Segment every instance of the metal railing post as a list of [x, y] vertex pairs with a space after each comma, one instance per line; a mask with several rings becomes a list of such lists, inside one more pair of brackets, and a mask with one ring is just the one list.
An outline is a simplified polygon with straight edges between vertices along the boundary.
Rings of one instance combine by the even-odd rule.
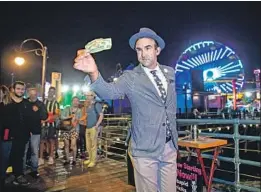
[[238, 119], [235, 119], [235, 121], [233, 125], [234, 127], [234, 142], [235, 146], [234, 151], [234, 157], [235, 163], [234, 161], [235, 171], [235, 180], [236, 192], [240, 192], [240, 186], [239, 188], [240, 180], [240, 164], [239, 147], [239, 123]]

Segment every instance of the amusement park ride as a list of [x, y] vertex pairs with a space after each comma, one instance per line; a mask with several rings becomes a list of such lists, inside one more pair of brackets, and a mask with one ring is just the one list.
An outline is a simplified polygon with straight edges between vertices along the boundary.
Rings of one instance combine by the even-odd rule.
[[[189, 92], [193, 92], [195, 89], [194, 85], [196, 80], [198, 84], [202, 83], [203, 84], [201, 92], [208, 92], [222, 94], [233, 94], [233, 108], [236, 109], [236, 93], [241, 91], [244, 84], [249, 83], [254, 83], [258, 84], [260, 89], [260, 70], [255, 70], [255, 74], [256, 78], [255, 81], [249, 81], [245, 80], [244, 68], [242, 63], [240, 59], [237, 55], [232, 49], [227, 46], [217, 42], [213, 41], [203, 41], [196, 43], [189, 47], [183, 52], [179, 58], [175, 67], [176, 75], [176, 82], [177, 86], [186, 84], [187, 88], [190, 89]], [[191, 75], [192, 71], [198, 71], [198, 76], [194, 77], [194, 80]], [[177, 95], [178, 99], [182, 99], [182, 96]], [[200, 80], [200, 75], [202, 77]]]

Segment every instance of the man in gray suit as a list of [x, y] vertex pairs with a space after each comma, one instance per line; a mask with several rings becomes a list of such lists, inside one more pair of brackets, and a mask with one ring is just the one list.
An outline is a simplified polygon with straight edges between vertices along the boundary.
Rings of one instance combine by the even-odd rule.
[[141, 28], [139, 32], [135, 34], [130, 38], [129, 43], [131, 48], [136, 51], [138, 60], [141, 63], [131, 71], [126, 71], [120, 76], [116, 82], [110, 83], [105, 82], [99, 72], [96, 64], [92, 56], [88, 52], [81, 50], [77, 52], [78, 54], [73, 67], [88, 74], [87, 78], [92, 82], [91, 87], [101, 98], [108, 99], [117, 99], [124, 95], [129, 98], [132, 108], [132, 121], [131, 136], [129, 146], [129, 151], [134, 168], [135, 182], [137, 192], [176, 192], [176, 186], [177, 168], [176, 164], [178, 144], [178, 135], [176, 125], [176, 97], [174, 73], [173, 68], [159, 64], [157, 61], [158, 56], [165, 46], [164, 40], [149, 28]]

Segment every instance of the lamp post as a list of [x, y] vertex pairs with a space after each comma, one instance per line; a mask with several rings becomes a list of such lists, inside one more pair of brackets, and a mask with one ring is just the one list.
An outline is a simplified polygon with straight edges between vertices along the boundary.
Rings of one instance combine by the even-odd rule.
[[[39, 40], [31, 38], [24, 40], [21, 44], [19, 50], [17, 50], [17, 52], [22, 53], [26, 53], [33, 52], [38, 56], [42, 56], [42, 78], [41, 82], [42, 90], [42, 100], [46, 99], [45, 98], [45, 87], [46, 75], [46, 71], [47, 53], [47, 47], [42, 44]], [[39, 44], [40, 46], [40, 48], [33, 49], [29, 50], [23, 51], [23, 45], [29, 41], [33, 41]], [[15, 60], [16, 64], [21, 65], [24, 63], [24, 59], [21, 57], [16, 57]]]
[[236, 81], [234, 78], [232, 81], [233, 96], [233, 110], [236, 110], [237, 106], [236, 101], [237, 103], [236, 98]]
[[188, 99], [187, 96], [187, 92], [188, 86], [186, 82], [183, 87], [183, 92], [185, 93], [184, 98], [185, 112], [185, 117], [188, 118], [188, 112], [187, 99]]
[[11, 84], [12, 86], [14, 82], [14, 78], [15, 74], [13, 73], [11, 73]]

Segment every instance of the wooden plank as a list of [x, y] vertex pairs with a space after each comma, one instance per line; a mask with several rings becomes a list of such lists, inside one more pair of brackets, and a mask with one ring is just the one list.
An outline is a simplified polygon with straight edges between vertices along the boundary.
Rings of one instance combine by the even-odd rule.
[[125, 191], [132, 190], [135, 188], [134, 187], [127, 185], [126, 181], [122, 180], [121, 178], [127, 175], [127, 167], [126, 169], [125, 163], [119, 162], [112, 160], [108, 159], [102, 161], [98, 163], [96, 167], [89, 169], [85, 167], [85, 166], [80, 169], [75, 169], [71, 170], [71, 171], [65, 185], [66, 191], [86, 191], [90, 192], [93, 191], [105, 191], [107, 192], [111, 190], [114, 191]]
[[[69, 166], [65, 167], [63, 166], [63, 162], [61, 159], [57, 159], [55, 165], [47, 165], [41, 166], [39, 170], [40, 178], [35, 180], [28, 175], [27, 177], [32, 184], [22, 191], [39, 192], [52, 192], [57, 191], [76, 192], [135, 192], [135, 187], [127, 184], [127, 167], [125, 162], [121, 162], [110, 159], [100, 159], [96, 166], [92, 168], [88, 168], [83, 165], [83, 161], [79, 160], [77, 161], [77, 165], [74, 167]], [[14, 192], [14, 185], [9, 185], [6, 191]], [[21, 188], [17, 190], [21, 192]]]
[[227, 144], [227, 140], [221, 139], [205, 138], [200, 138], [196, 141], [192, 140], [185, 139], [187, 140], [179, 139], [178, 141], [178, 145], [182, 147], [188, 147], [202, 149], [211, 148], [219, 146], [225, 145]]

